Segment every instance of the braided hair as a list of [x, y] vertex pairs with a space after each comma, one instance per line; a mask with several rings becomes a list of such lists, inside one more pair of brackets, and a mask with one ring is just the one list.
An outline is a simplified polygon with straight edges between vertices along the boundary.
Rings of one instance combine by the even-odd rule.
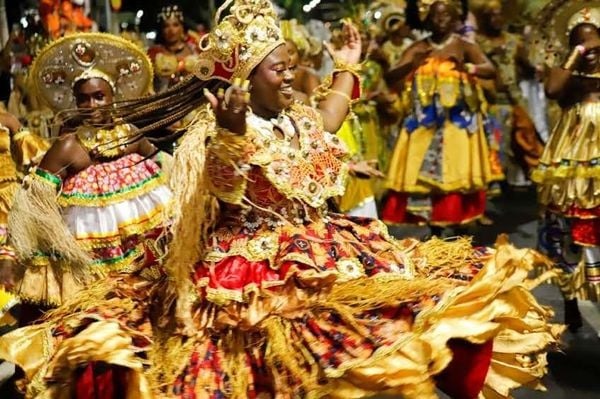
[[164, 143], [171, 143], [177, 140], [186, 130], [173, 131], [166, 129], [206, 103], [207, 101], [203, 93], [205, 89], [214, 92], [229, 85], [226, 82], [214, 79], [208, 80], [201, 80], [193, 75], [189, 75], [177, 84], [163, 92], [131, 100], [125, 100], [91, 110], [87, 109], [74, 109], [62, 111], [58, 116], [64, 125], [78, 126], [92, 112], [103, 112], [110, 115], [109, 122], [99, 125], [94, 125], [95, 128], [106, 129], [111, 128], [115, 125], [125, 123], [134, 125], [137, 129], [136, 134], [131, 137], [129, 141], [133, 143], [145, 137], [155, 144]]

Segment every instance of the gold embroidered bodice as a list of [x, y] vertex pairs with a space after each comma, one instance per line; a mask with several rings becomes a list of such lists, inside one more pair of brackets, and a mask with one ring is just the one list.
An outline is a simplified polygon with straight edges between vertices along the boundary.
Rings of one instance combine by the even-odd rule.
[[321, 118], [317, 111], [307, 106], [297, 104], [281, 114], [276, 120], [266, 120], [252, 114], [247, 117], [248, 132], [243, 137], [223, 132], [218, 133], [208, 148], [207, 169], [212, 191], [223, 202], [244, 208], [242, 214], [252, 218], [254, 213], [274, 216], [297, 222], [299, 218], [307, 218], [325, 208], [329, 198], [343, 194], [348, 170], [346, 162], [347, 152], [342, 142], [334, 135], [324, 131]]

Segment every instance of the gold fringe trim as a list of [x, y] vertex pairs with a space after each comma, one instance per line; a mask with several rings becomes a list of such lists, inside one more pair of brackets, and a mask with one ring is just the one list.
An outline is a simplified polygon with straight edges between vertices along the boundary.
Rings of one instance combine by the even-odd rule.
[[323, 387], [319, 385], [318, 381], [319, 371], [320, 367], [316, 363], [312, 357], [306, 350], [301, 343], [296, 341], [291, 333], [292, 329], [291, 321], [285, 319], [280, 317], [271, 317], [262, 323], [267, 335], [265, 359], [272, 373], [276, 392], [283, 393], [292, 394], [298, 390], [293, 391], [288, 382], [291, 375], [295, 383], [299, 382], [305, 392], [305, 397], [310, 398], [317, 398], [323, 396]]
[[[45, 313], [42, 320], [59, 322], [64, 319], [72, 317], [83, 310], [92, 308], [105, 301], [108, 296], [115, 290], [115, 282], [110, 279], [100, 280], [86, 288], [85, 295], [75, 295], [65, 298], [60, 307], [49, 311]], [[122, 308], [133, 310], [133, 303], [132, 299], [122, 300]]]
[[47, 253], [57, 253], [71, 265], [74, 271], [80, 272], [92, 262], [88, 254], [79, 246], [64, 222], [57, 201], [56, 190], [50, 185], [33, 178], [26, 178], [23, 185], [17, 192], [13, 206], [9, 215], [9, 227], [11, 244], [20, 260], [32, 258], [39, 251]]
[[324, 307], [332, 306], [339, 310], [343, 307], [355, 313], [359, 313], [388, 306], [397, 306], [404, 303], [413, 301], [417, 298], [439, 294], [439, 295], [456, 286], [449, 280], [418, 278], [407, 280], [401, 277], [394, 279], [386, 279], [381, 276], [376, 276], [369, 278], [361, 278], [335, 284], [331, 292], [323, 303]]
[[[218, 210], [217, 201], [208, 191], [205, 177], [206, 143], [210, 134], [214, 129], [214, 119], [207, 108], [197, 114], [195, 119], [188, 128], [187, 132], [175, 153], [169, 185], [173, 192], [173, 206], [169, 213], [173, 218], [171, 233], [170, 245], [167, 250], [165, 269], [169, 278], [171, 297], [171, 302], [176, 299], [175, 317], [185, 333], [193, 334], [193, 329], [191, 325], [192, 315], [192, 300], [189, 293], [194, 290], [190, 277], [195, 264], [202, 256], [204, 251], [208, 246], [205, 240], [209, 237], [208, 233], [215, 221]], [[165, 309], [168, 309], [170, 304], [166, 303]]]
[[154, 343], [148, 352], [149, 363], [153, 366], [148, 371], [148, 378], [153, 388], [158, 391], [162, 391], [170, 388], [170, 386], [178, 377], [186, 367], [193, 352], [197, 339], [186, 339], [170, 329], [164, 328], [159, 329], [154, 329], [153, 334]]
[[446, 267], [451, 267], [460, 268], [478, 261], [481, 262], [485, 259], [475, 257], [473, 249], [471, 237], [460, 237], [452, 239], [440, 239], [435, 237], [418, 245], [415, 251], [415, 259], [413, 260], [418, 270], [425, 275], [431, 275], [433, 269], [440, 269]]

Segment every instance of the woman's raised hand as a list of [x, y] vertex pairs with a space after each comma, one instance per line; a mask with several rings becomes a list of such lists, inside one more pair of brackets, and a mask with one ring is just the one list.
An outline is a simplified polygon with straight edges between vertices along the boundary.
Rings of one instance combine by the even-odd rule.
[[345, 64], [356, 64], [360, 63], [362, 46], [360, 33], [356, 27], [350, 22], [344, 21], [343, 30], [343, 43], [340, 48], [336, 49], [329, 43], [324, 43], [325, 47], [332, 57], [333, 59]]
[[234, 133], [242, 135], [246, 133], [246, 113], [250, 100], [249, 85], [249, 81], [242, 81], [237, 77], [231, 86], [225, 90], [222, 88], [218, 89], [216, 96], [212, 93], [205, 89], [204, 94], [210, 103], [215, 114], [217, 125]]

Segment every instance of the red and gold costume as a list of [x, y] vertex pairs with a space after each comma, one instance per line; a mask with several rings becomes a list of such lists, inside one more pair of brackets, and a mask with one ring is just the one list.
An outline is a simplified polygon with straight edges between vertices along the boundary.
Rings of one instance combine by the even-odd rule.
[[[369, 219], [348, 217], [328, 212], [327, 200], [343, 192], [347, 171], [347, 151], [335, 136], [325, 131], [320, 113], [297, 102], [269, 121], [249, 112], [246, 117], [247, 133], [240, 136], [218, 127], [211, 109], [207, 108], [189, 130], [176, 153], [173, 173], [176, 201], [181, 207], [174, 221], [173, 239], [165, 266], [176, 285], [178, 296], [177, 315], [188, 337], [182, 347], [169, 342], [162, 356], [155, 360], [167, 397], [219, 397], [225, 394], [235, 398], [306, 396], [341, 398], [364, 397], [381, 392], [415, 398], [435, 397], [435, 374], [445, 389], [460, 397], [475, 397], [484, 384], [484, 395], [506, 397], [510, 389], [539, 376], [545, 361], [522, 346], [529, 332], [535, 331], [538, 355], [561, 328], [545, 325], [546, 313], [526, 290], [524, 280], [532, 254], [500, 243], [497, 250], [473, 248], [467, 241], [452, 243], [391, 239], [384, 224]], [[213, 45], [200, 61], [201, 79], [242, 80], [274, 49], [283, 43], [269, 1], [237, 1], [207, 40]], [[538, 365], [526, 371], [517, 359], [524, 349]], [[208, 231], [205, 224], [216, 196], [220, 210]], [[518, 372], [509, 377], [504, 366]], [[209, 135], [205, 157], [201, 149]], [[473, 378], [473, 384], [465, 383], [463, 378]], [[231, 39], [224, 43], [218, 39], [223, 36]], [[517, 339], [507, 346], [509, 336]]]
[[[508, 280], [526, 278], [528, 263], [508, 261], [527, 254], [503, 244], [498, 251], [472, 248], [466, 240], [456, 245], [439, 241], [421, 243], [415, 240], [395, 241], [381, 222], [360, 218], [351, 218], [327, 212], [326, 199], [343, 192], [346, 152], [336, 137], [324, 132], [318, 112], [297, 103], [279, 116], [276, 126], [297, 125], [301, 148], [294, 149], [288, 139], [277, 139], [271, 122], [249, 114], [247, 121], [250, 130], [242, 137], [216, 129], [211, 114], [206, 115], [196, 134], [215, 130], [206, 158], [210, 190], [221, 202], [221, 212], [202, 260], [193, 266], [190, 288], [193, 296], [190, 345], [176, 353], [181, 362], [170, 370], [176, 377], [174, 382], [167, 377], [160, 383], [173, 384], [166, 394], [184, 398], [194, 393], [215, 397], [227, 392], [236, 398], [300, 394], [304, 392], [336, 398], [361, 397], [383, 392], [417, 398], [435, 397], [433, 376], [443, 371], [454, 356], [446, 345], [455, 338], [467, 342], [450, 344], [451, 348], [465, 346], [464, 358], [454, 357], [456, 366], [478, 382], [467, 389], [463, 380], [457, 381], [452, 367], [442, 373], [444, 389], [476, 395], [487, 374], [485, 393], [506, 396], [509, 388], [529, 379], [523, 368], [509, 385], [496, 385], [493, 381], [505, 365], [520, 368], [514, 354], [524, 349], [518, 342], [508, 350], [511, 354], [492, 354], [491, 341], [498, 347], [509, 336], [527, 335], [523, 329], [513, 331], [509, 321], [520, 307], [538, 306], [520, 283], [514, 286]], [[197, 150], [198, 137], [188, 133], [175, 157]], [[539, 325], [536, 333], [544, 345], [553, 340], [554, 332]], [[437, 252], [458, 256], [449, 262], [438, 262], [433, 254]], [[496, 293], [510, 302], [509, 308], [501, 310]], [[528, 320], [527, 314], [517, 311], [519, 320]], [[469, 364], [475, 357], [481, 356], [482, 361]], [[535, 362], [543, 368], [544, 361], [539, 357]], [[177, 256], [185, 259], [193, 250]]]

